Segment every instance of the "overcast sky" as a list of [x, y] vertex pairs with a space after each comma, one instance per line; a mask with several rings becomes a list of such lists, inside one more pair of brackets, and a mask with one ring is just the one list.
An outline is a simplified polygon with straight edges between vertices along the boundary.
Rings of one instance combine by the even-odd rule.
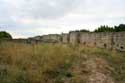
[[0, 31], [6, 31], [10, 33], [11, 33], [14, 38], [18, 38], [29, 37], [33, 36], [47, 34], [56, 33], [69, 32], [67, 31], [72, 30], [87, 29], [92, 31], [100, 25], [104, 25], [106, 24], [111, 26], [116, 25], [123, 23], [125, 23], [125, 0], [0, 0]]

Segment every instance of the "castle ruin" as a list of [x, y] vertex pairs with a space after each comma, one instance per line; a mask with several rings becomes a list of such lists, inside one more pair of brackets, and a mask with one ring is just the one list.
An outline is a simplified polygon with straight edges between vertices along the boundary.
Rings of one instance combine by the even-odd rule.
[[93, 33], [95, 32], [90, 33], [86, 32], [72, 31], [72, 32], [60, 34], [54, 34], [44, 35], [39, 38], [39, 40], [45, 41], [45, 42], [49, 41], [47, 42], [54, 42], [67, 43], [76, 44], [80, 44], [91, 47], [107, 48], [108, 49], [116, 49], [121, 51], [125, 51], [125, 32], [105, 32]]
[[71, 44], [75, 45], [73, 44], [80, 44], [84, 46], [92, 47], [96, 47], [110, 49], [115, 49], [121, 51], [125, 51], [125, 32], [97, 32], [99, 33], [91, 32], [84, 32], [76, 31], [72, 31], [68, 33], [58, 34], [52, 34], [40, 36], [38, 36], [26, 39], [5, 39], [0, 40], [0, 42], [10, 41], [13, 42], [27, 43], [29, 44], [42, 42], [49, 43], [58, 43]]

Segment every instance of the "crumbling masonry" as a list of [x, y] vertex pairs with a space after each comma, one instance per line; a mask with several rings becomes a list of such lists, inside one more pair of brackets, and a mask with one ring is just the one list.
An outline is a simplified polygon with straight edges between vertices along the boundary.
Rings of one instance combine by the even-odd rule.
[[34, 38], [24, 39], [8, 39], [2, 40], [4, 39], [0, 40], [0, 42], [4, 41], [2, 42], [8, 41], [22, 43], [27, 43], [29, 44], [42, 42], [53, 43], [61, 43], [68, 44], [66, 43], [75, 44], [80, 44], [84, 46], [92, 47], [96, 47], [110, 49], [115, 49], [121, 51], [125, 51], [125, 32], [102, 32], [96, 33], [92, 32], [94, 33], [82, 32], [76, 31], [72, 31], [72, 32], [60, 34], [52, 34], [40, 36], [32, 37]]
[[[76, 44], [80, 44], [91, 47], [107, 48], [108, 49], [116, 49], [121, 51], [125, 51], [125, 32], [107, 32], [93, 33], [89, 33], [76, 31], [72, 31], [72, 32], [65, 34], [67, 33], [63, 34], [56, 34], [44, 35], [39, 38], [39, 40], [51, 42], [56, 42], [67, 43]], [[36, 39], [38, 39], [37, 36]]]

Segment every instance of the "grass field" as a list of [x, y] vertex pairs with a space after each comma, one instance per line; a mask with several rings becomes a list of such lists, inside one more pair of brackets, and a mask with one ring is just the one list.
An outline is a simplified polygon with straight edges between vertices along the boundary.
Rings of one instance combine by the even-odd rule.
[[125, 52], [119, 52], [115, 50], [108, 50], [104, 49], [94, 48], [85, 47], [80, 45], [60, 44], [46, 44], [48, 43], [30, 44], [18, 43], [6, 42], [2, 43], [1, 41], [0, 46], [0, 83], [125, 83]]

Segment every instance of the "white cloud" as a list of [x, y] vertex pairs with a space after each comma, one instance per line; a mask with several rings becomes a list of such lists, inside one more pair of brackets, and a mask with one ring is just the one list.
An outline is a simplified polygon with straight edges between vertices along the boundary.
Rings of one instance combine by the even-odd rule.
[[67, 32], [71, 30], [84, 29], [94, 30], [97, 26], [105, 24], [111, 25], [117, 25], [121, 23], [125, 23], [125, 5], [124, 7], [125, 0], [12, 0], [0, 0], [0, 26], [3, 28], [0, 28], [0, 30], [5, 30], [11, 32], [16, 38], [21, 37], [28, 37], [38, 35], [53, 33], [56, 33]]

